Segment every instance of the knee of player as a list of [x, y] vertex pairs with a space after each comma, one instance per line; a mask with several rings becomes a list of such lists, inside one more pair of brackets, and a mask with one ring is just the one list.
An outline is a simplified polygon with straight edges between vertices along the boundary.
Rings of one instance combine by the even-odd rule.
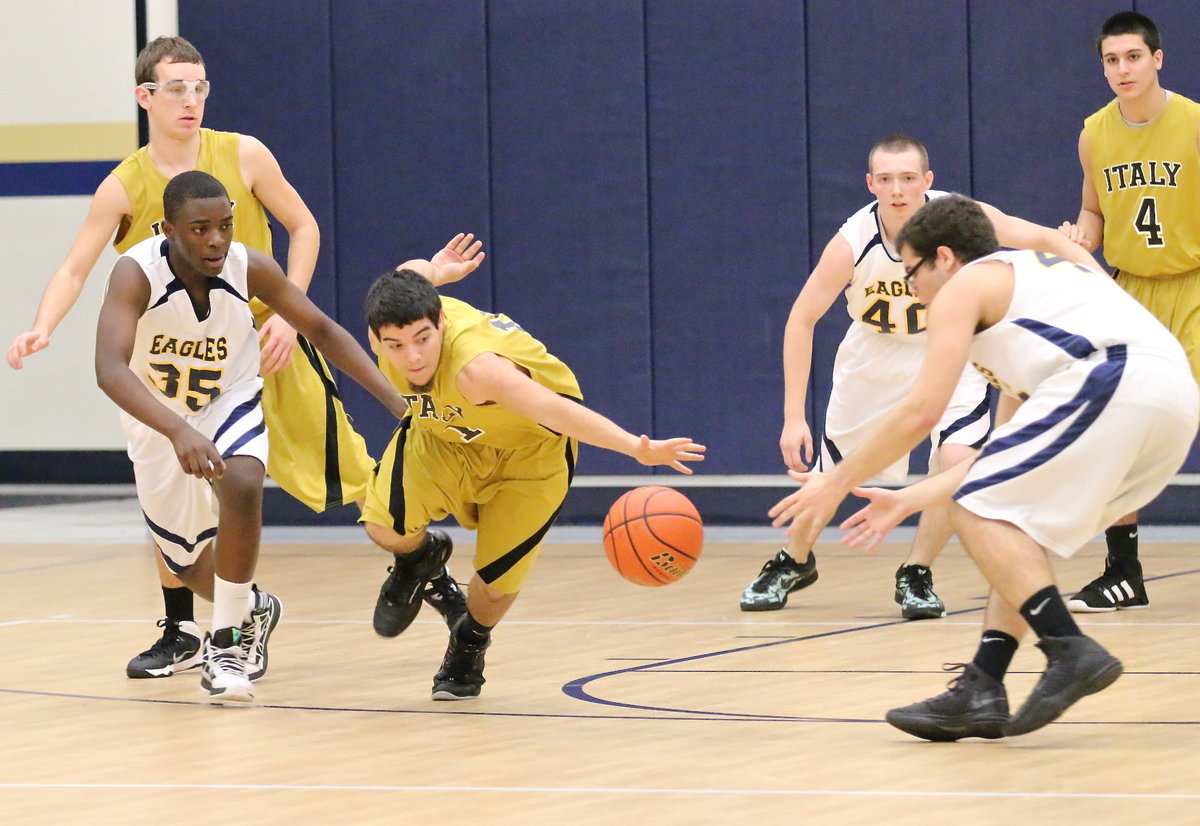
[[408, 553], [419, 547], [423, 535], [417, 536], [406, 536], [389, 527], [374, 522], [362, 521], [361, 523], [370, 539], [383, 550], [399, 554]]
[[256, 457], [234, 456], [226, 460], [226, 469], [219, 479], [214, 480], [213, 486], [222, 507], [261, 508], [263, 486], [265, 474], [264, 466]]

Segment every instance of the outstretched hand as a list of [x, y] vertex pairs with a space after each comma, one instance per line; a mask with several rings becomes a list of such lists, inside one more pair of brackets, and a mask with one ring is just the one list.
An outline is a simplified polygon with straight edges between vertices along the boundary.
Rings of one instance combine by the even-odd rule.
[[830, 481], [828, 475], [820, 472], [799, 472], [789, 469], [789, 476], [803, 484], [800, 489], [781, 500], [768, 511], [774, 527], [786, 527], [785, 532], [788, 536], [795, 536], [810, 544], [816, 541], [821, 531], [832, 518], [844, 496], [845, 492]]
[[632, 456], [640, 463], [649, 466], [666, 465], [683, 474], [692, 474], [693, 470], [681, 463], [703, 461], [706, 446], [692, 442], [689, 438], [681, 437], [662, 440], [652, 440], [646, 435], [641, 435], [639, 443]]
[[854, 495], [868, 500], [868, 504], [841, 523], [839, 527], [845, 534], [841, 541], [849, 547], [870, 551], [875, 549], [883, 540], [889, 531], [914, 511], [906, 505], [902, 491], [879, 488], [869, 488], [859, 487], [851, 491]]
[[462, 279], [479, 267], [486, 255], [482, 251], [482, 241], [477, 241], [473, 234], [459, 233], [441, 250], [429, 260], [438, 273], [438, 285], [449, 284]]
[[23, 368], [23, 358], [46, 348], [49, 344], [49, 339], [45, 334], [35, 331], [28, 331], [17, 336], [7, 353], [7, 361], [12, 369], [19, 370]]

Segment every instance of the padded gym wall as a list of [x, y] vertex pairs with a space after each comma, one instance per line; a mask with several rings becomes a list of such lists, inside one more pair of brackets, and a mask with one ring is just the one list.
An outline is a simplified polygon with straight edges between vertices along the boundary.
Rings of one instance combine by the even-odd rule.
[[[206, 116], [208, 125], [254, 134], [266, 142], [323, 224], [323, 254], [311, 294], [361, 337], [361, 297], [372, 276], [408, 257], [429, 255], [456, 231], [475, 231], [490, 255], [482, 271], [446, 292], [514, 317], [575, 368], [589, 403], [633, 431], [692, 436], [711, 446], [706, 473], [778, 474], [782, 394], [780, 347], [789, 306], [826, 243], [847, 216], [871, 199], [864, 182], [867, 149], [883, 134], [908, 132], [928, 144], [936, 187], [973, 194], [1010, 213], [1053, 226], [1077, 213], [1080, 175], [1074, 147], [1083, 118], [1110, 98], [1091, 39], [1110, 8], [1097, 0], [1084, 0], [1068, 9], [1053, 0], [1008, 3], [925, 0], [857, 3], [775, 0], [456, 0], [452, 3], [308, 0], [272, 5], [217, 0], [180, 8], [180, 30], [204, 52], [216, 88]], [[1200, 7], [1163, 1], [1137, 3], [1166, 30], [1165, 85], [1195, 98], [1198, 59], [1189, 44], [1200, 23]], [[818, 423], [826, 400], [832, 355], [848, 319], [839, 305], [818, 328], [811, 407]], [[343, 390], [374, 451], [380, 448], [393, 422], [355, 387]], [[591, 452], [583, 457], [581, 473], [636, 473], [644, 470], [622, 457]]]

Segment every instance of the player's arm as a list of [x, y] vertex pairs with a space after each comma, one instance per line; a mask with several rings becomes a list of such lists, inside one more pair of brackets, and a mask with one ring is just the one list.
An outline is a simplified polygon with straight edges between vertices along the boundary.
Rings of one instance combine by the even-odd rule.
[[220, 476], [224, 470], [224, 462], [212, 442], [193, 428], [183, 419], [158, 400], [129, 367], [138, 321], [149, 298], [149, 285], [140, 267], [129, 258], [120, 258], [111, 274], [98, 319], [95, 353], [95, 369], [98, 385], [122, 410], [171, 440], [182, 469], [197, 478], [211, 479]]
[[[839, 503], [855, 486], [890, 466], [921, 442], [933, 428], [944, 411], [962, 374], [976, 327], [982, 317], [982, 291], [975, 286], [976, 277], [957, 277], [946, 284], [929, 307], [927, 314], [928, 347], [914, 385], [908, 395], [884, 416], [862, 445], [847, 455], [827, 473], [805, 474], [789, 471], [790, 475], [804, 483], [800, 489], [781, 500], [768, 511], [775, 527], [787, 526], [786, 533], [812, 542], [833, 516]], [[975, 266], [976, 271], [988, 271], [989, 263]]]
[[582, 442], [627, 455], [645, 465], [665, 465], [687, 475], [693, 472], [682, 462], [701, 461], [706, 448], [685, 437], [654, 441], [645, 435], [637, 436], [628, 432], [604, 416], [574, 401], [564, 398], [535, 381], [512, 361], [494, 353], [482, 353], [466, 364], [456, 376], [456, 385], [465, 398], [473, 404], [496, 403], [555, 432], [575, 438]]
[[51, 278], [44, 292], [31, 329], [17, 336], [7, 353], [8, 364], [14, 369], [22, 369], [24, 358], [49, 346], [51, 335], [76, 302], [93, 267], [125, 215], [129, 214], [131, 208], [128, 196], [119, 179], [110, 174], [101, 183], [92, 199], [86, 218], [63, 263]]
[[838, 527], [845, 533], [841, 541], [849, 547], [870, 551], [883, 542], [888, 532], [910, 515], [950, 501], [954, 493], [961, 485], [978, 452], [974, 451], [970, 456], [964, 458], [949, 468], [914, 484], [897, 490], [857, 487], [851, 491], [854, 495], [868, 500], [868, 504], [842, 522]]
[[256, 198], [286, 229], [289, 236], [287, 278], [303, 292], [307, 292], [314, 273], [320, 246], [320, 232], [317, 222], [299, 194], [285, 177], [277, 160], [265, 145], [253, 136], [239, 135], [239, 160], [244, 181]]
[[[276, 159], [263, 143], [253, 136], [239, 135], [239, 161], [244, 181], [256, 198], [287, 230], [289, 237], [287, 264], [287, 278], [303, 292], [307, 292], [315, 270], [320, 246], [320, 232], [317, 222], [299, 194], [285, 177]], [[258, 335], [262, 342], [261, 371], [265, 376], [284, 368], [291, 360], [296, 341], [295, 329], [282, 318], [272, 317], [263, 323]]]
[[248, 281], [251, 294], [261, 300], [313, 343], [327, 359], [368, 391], [398, 417], [406, 413], [407, 405], [403, 398], [396, 392], [371, 358], [352, 335], [321, 311], [298, 287], [285, 277], [283, 271], [273, 259], [255, 250], [247, 249], [249, 261]]
[[[909, 486], [896, 490], [877, 488], [855, 488], [851, 492], [855, 495], [869, 500], [867, 505], [843, 521], [839, 527], [845, 534], [841, 542], [850, 547], [870, 551], [882, 542], [888, 532], [910, 515], [951, 501], [954, 493], [958, 490], [979, 452], [975, 450], [951, 467]], [[997, 427], [1009, 421], [1023, 400], [1002, 393], [996, 407], [995, 423]]]
[[980, 206], [991, 221], [995, 230], [998, 242], [1003, 246], [1015, 249], [1030, 249], [1049, 253], [1066, 259], [1100, 273], [1104, 272], [1100, 265], [1083, 245], [1073, 240], [1064, 232], [1030, 222], [1007, 214], [993, 206], [980, 202]]
[[784, 393], [784, 424], [780, 439], [782, 458], [787, 467], [797, 470], [810, 466], [814, 459], [811, 429], [806, 418], [806, 401], [811, 369], [814, 331], [817, 324], [852, 278], [854, 265], [852, 248], [840, 232], [828, 242], [820, 259], [794, 302], [785, 328], [783, 351]]
[[[1065, 222], [1060, 226], [1060, 231], [1073, 241], [1079, 244], [1090, 252], [1094, 252], [1102, 242], [1105, 221], [1100, 205], [1099, 198], [1092, 172], [1089, 143], [1086, 136], [1086, 130], [1081, 130], [1078, 143], [1078, 153], [1082, 171], [1081, 205], [1079, 214], [1075, 223]], [[1198, 135], [1198, 148], [1200, 148], [1200, 135]]]
[[459, 281], [478, 268], [485, 258], [485, 254], [482, 250], [482, 241], [477, 241], [473, 234], [458, 233], [437, 253], [430, 259], [413, 259], [405, 262], [396, 267], [396, 271], [407, 269], [414, 271], [423, 276], [436, 287]]

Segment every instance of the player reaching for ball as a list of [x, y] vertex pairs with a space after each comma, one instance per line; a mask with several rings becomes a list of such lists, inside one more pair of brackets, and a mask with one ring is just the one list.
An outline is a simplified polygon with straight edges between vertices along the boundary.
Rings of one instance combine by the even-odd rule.
[[424, 583], [441, 570], [453, 547], [446, 533], [426, 528], [430, 522], [452, 516], [464, 527], [477, 530], [475, 573], [469, 585], [466, 614], [452, 629], [445, 657], [433, 681], [433, 699], [452, 700], [478, 697], [483, 681], [484, 656], [492, 630], [513, 603], [536, 558], [540, 543], [556, 518], [573, 476], [579, 441], [623, 453], [646, 465], [666, 465], [682, 473], [692, 473], [684, 463], [702, 460], [706, 447], [686, 438], [656, 440], [632, 434], [582, 404], [582, 395], [572, 370], [505, 315], [485, 313], [461, 301], [440, 296], [430, 280], [434, 266], [427, 260], [412, 260], [376, 280], [368, 294], [365, 308], [371, 345], [385, 374], [411, 406], [387, 447], [368, 490], [362, 521], [371, 540], [396, 557], [376, 603], [373, 628], [382, 636], [395, 637], [410, 625], [420, 607]]

